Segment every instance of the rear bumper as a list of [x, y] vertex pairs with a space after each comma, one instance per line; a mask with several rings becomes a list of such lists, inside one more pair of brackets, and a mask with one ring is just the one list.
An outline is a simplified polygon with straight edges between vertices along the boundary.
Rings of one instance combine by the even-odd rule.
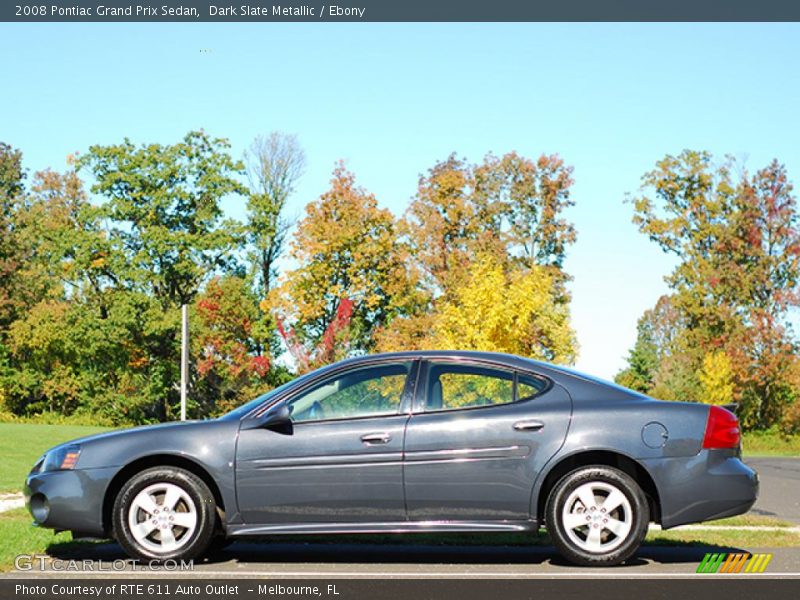
[[105, 536], [103, 524], [103, 501], [108, 484], [118, 468], [100, 468], [57, 471], [30, 474], [26, 480], [24, 490], [26, 505], [38, 526], [60, 530], [69, 530], [78, 532], [83, 535], [101, 537]]
[[684, 524], [713, 520], [745, 513], [752, 507], [758, 496], [759, 485], [757, 473], [741, 461], [737, 451], [730, 450], [704, 450], [695, 456], [683, 458], [649, 459], [641, 461], [653, 477], [659, 492], [661, 511], [661, 527], [668, 528]]

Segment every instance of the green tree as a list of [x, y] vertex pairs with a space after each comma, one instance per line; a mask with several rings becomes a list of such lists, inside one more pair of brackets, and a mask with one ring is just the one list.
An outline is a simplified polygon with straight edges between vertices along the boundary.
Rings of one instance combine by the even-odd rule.
[[17, 202], [24, 190], [25, 173], [22, 167], [22, 152], [0, 141], [0, 345], [5, 330], [13, 320], [17, 307], [15, 288], [18, 282], [17, 272], [21, 262], [15, 235], [13, 218]]
[[105, 199], [103, 214], [112, 225], [108, 235], [115, 244], [121, 262], [113, 266], [119, 282], [129, 288], [150, 291], [165, 308], [189, 303], [208, 276], [220, 269], [232, 268], [234, 251], [242, 241], [239, 223], [223, 219], [221, 199], [234, 194], [243, 194], [247, 191], [237, 178], [243, 171], [243, 164], [230, 157], [228, 140], [211, 137], [200, 131], [187, 134], [181, 142], [171, 145], [148, 144], [137, 147], [127, 139], [122, 144], [90, 147], [88, 154], [79, 160], [79, 166], [90, 171], [95, 181], [90, 190]]
[[109, 253], [101, 265], [115, 290], [128, 296], [126, 305], [138, 313], [140, 328], [130, 336], [139, 354], [133, 363], [147, 373], [147, 388], [142, 392], [150, 403], [144, 418], [170, 419], [177, 402], [179, 307], [192, 302], [203, 284], [214, 274], [236, 270], [235, 251], [242, 242], [241, 228], [236, 222], [223, 219], [221, 201], [228, 196], [247, 192], [238, 178], [243, 172], [243, 165], [231, 157], [227, 140], [212, 138], [202, 131], [188, 133], [181, 142], [171, 145], [147, 144], [137, 147], [127, 139], [120, 145], [94, 146], [79, 160], [79, 166], [91, 172], [94, 180], [91, 190], [106, 200], [101, 206], [101, 216], [109, 223], [108, 236]]

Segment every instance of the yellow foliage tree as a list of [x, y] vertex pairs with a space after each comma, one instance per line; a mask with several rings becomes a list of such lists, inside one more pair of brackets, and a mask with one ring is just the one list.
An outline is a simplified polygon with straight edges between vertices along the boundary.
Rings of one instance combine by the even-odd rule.
[[444, 349], [452, 349], [506, 352], [558, 363], [571, 364], [575, 359], [577, 344], [574, 331], [571, 327], [568, 306], [557, 301], [554, 277], [548, 268], [539, 266], [527, 268], [513, 267], [506, 270], [495, 257], [483, 256], [471, 267], [467, 284], [457, 290], [452, 300], [446, 300], [437, 312], [434, 326], [432, 346]]
[[715, 351], [706, 354], [703, 359], [702, 366], [698, 373], [698, 378], [701, 384], [702, 395], [701, 402], [718, 405], [732, 402], [734, 398], [734, 375], [730, 359], [724, 351]]

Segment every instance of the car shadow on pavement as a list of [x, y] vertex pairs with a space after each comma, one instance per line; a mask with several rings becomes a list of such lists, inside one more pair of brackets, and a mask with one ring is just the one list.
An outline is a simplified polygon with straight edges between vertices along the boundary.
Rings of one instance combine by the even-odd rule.
[[[228, 563], [250, 564], [287, 563], [437, 564], [546, 564], [557, 567], [574, 567], [549, 546], [514, 546], [381, 544], [359, 543], [296, 543], [247, 541], [234, 543], [208, 557], [196, 562], [200, 565], [210, 565]], [[634, 558], [627, 561], [621, 567], [643, 566], [649, 563], [666, 564], [699, 563], [707, 553], [734, 553], [747, 551], [732, 546], [704, 545], [677, 542], [668, 546], [642, 546]], [[120, 546], [112, 542], [93, 543], [68, 542], [52, 544], [47, 552], [54, 559], [78, 561], [110, 561], [129, 560]]]

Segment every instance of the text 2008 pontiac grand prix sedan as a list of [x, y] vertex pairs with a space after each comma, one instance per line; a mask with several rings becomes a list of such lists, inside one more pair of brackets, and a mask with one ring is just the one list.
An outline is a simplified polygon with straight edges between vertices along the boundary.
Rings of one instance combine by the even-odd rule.
[[652, 520], [665, 528], [744, 513], [755, 501], [758, 488], [757, 474], [742, 463], [737, 417], [723, 408], [696, 403], [662, 402], [562, 368], [515, 356], [472, 352], [413, 352], [360, 357], [325, 367], [286, 384], [217, 419], [143, 427], [92, 436], [53, 448], [36, 463], [25, 483], [29, 510], [39, 526], [74, 531], [77, 536], [114, 537], [131, 556], [151, 560], [195, 558], [227, 539], [268, 534], [398, 532], [535, 531], [544, 524], [560, 554], [580, 565], [615, 565], [635, 554]]

